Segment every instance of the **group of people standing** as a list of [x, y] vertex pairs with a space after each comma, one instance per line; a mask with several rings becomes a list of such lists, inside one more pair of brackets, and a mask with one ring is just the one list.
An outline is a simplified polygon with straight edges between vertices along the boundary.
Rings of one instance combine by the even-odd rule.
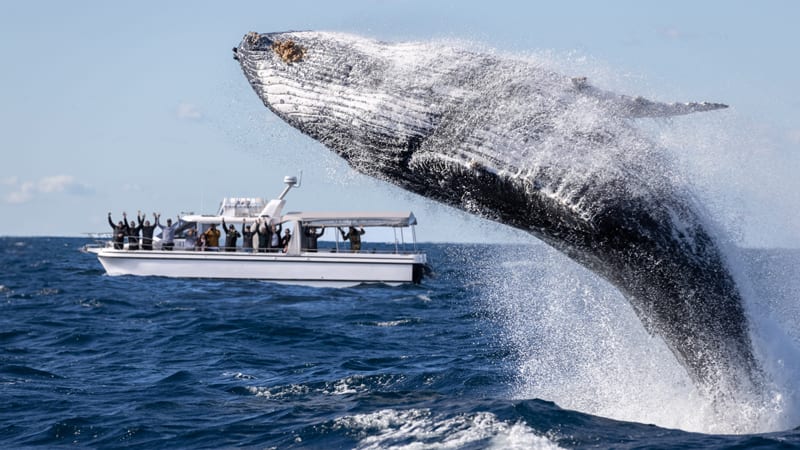
[[[119, 222], [115, 225], [111, 217], [111, 212], [108, 213], [108, 221], [113, 230], [113, 240], [115, 249], [123, 249], [126, 237], [128, 241], [128, 249], [137, 251], [140, 247], [140, 238], [141, 240], [141, 250], [152, 250], [153, 238], [155, 228], [159, 227], [163, 229], [167, 228], [159, 223], [159, 214], [153, 213], [155, 224], [151, 224], [150, 220], [146, 220], [146, 216], [142, 216], [141, 212], [137, 212], [137, 219], [133, 220], [129, 223], [125, 212], [123, 212], [123, 220]], [[168, 227], [171, 228], [171, 219], [167, 219]], [[174, 228], [171, 233], [174, 237]]]
[[[282, 228], [282, 224], [270, 223], [269, 219], [258, 218], [252, 227], [246, 223], [246, 219], [242, 219], [242, 226], [241, 233], [235, 229], [235, 225], [227, 225], [223, 217], [222, 222], [222, 228], [225, 233], [225, 246], [223, 247], [225, 251], [235, 251], [239, 236], [243, 238], [243, 243], [242, 248], [247, 252], [251, 252], [255, 250], [259, 252], [271, 252], [286, 251], [291, 239], [291, 233], [289, 229], [283, 230], [285, 234], [281, 235]], [[209, 237], [210, 241], [209, 246], [214, 242], [218, 242], [220, 232], [213, 223], [210, 229], [204, 235], [210, 232], [214, 235]]]
[[[185, 229], [185, 248], [203, 251], [207, 250], [216, 251], [220, 250], [220, 238], [225, 234], [223, 250], [229, 252], [236, 251], [238, 238], [243, 238], [243, 248], [245, 252], [270, 252], [287, 251], [292, 236], [289, 229], [284, 230], [281, 236], [282, 224], [273, 222], [266, 218], [258, 218], [252, 226], [247, 224], [247, 219], [243, 219], [240, 233], [233, 224], [229, 225], [222, 219], [222, 230], [217, 229], [216, 224], [210, 224], [209, 229], [199, 234], [195, 228]], [[179, 223], [173, 224], [172, 219], [168, 218], [165, 225], [160, 223], [160, 214], [153, 213], [154, 221], [153, 225], [139, 210], [136, 220], [128, 222], [127, 215], [123, 212], [123, 219], [116, 224], [112, 221], [112, 214], [108, 212], [108, 221], [113, 230], [113, 245], [115, 249], [123, 249], [126, 238], [129, 250], [139, 250], [141, 245], [141, 250], [152, 250], [154, 232], [157, 227], [161, 229], [161, 249], [169, 251], [174, 250], [174, 239], [179, 230]], [[316, 252], [318, 240], [325, 232], [324, 226], [320, 228], [314, 227], [303, 227], [301, 247], [307, 251]], [[349, 240], [351, 252], [359, 252], [361, 247], [361, 237], [365, 232], [363, 228], [350, 227], [347, 232], [338, 228], [344, 240]]]

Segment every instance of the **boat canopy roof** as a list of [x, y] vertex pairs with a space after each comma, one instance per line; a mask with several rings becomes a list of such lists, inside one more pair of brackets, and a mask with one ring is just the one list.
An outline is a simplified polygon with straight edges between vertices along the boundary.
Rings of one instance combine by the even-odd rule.
[[320, 226], [333, 227], [406, 227], [417, 224], [416, 218], [412, 212], [290, 212], [283, 216], [283, 221], [290, 220], [302, 222], [306, 226], [322, 227]]
[[[280, 222], [293, 221], [302, 222], [304, 226], [325, 227], [406, 227], [418, 224], [413, 212], [289, 212], [281, 217]], [[223, 217], [228, 225], [238, 225], [244, 222], [248, 224], [254, 223], [259, 218], [255, 216], [244, 217], [236, 216], [204, 215], [185, 215], [180, 218], [186, 222], [194, 222], [204, 224], [220, 224]]]
[[227, 225], [240, 225], [243, 221], [248, 224], [256, 223], [257, 218], [256, 216], [250, 217], [231, 216], [211, 215], [197, 215], [192, 214], [188, 215], [183, 215], [179, 218], [184, 222], [189, 222], [201, 224], [215, 224], [219, 225], [224, 218]]

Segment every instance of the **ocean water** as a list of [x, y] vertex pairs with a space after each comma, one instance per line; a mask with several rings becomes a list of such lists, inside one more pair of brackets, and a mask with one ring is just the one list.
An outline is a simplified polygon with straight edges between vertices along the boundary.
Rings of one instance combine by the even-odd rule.
[[[106, 276], [94, 256], [79, 252], [86, 239], [0, 237], [0, 448], [503, 448], [800, 448], [800, 431], [793, 391], [800, 382], [781, 359], [790, 376], [778, 381], [776, 400], [753, 413], [725, 415], [705, 408], [659, 341], [638, 330], [637, 323], [613, 289], [543, 246], [424, 244], [434, 273], [419, 285], [392, 287], [376, 285], [331, 289], [283, 286], [257, 281], [186, 280]], [[782, 330], [788, 348], [798, 343], [799, 250], [749, 250], [742, 253], [743, 269], [759, 307], [774, 316], [770, 326]]]

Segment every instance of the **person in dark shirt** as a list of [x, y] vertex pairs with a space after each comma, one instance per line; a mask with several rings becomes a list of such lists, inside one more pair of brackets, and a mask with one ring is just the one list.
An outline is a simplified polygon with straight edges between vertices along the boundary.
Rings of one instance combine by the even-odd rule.
[[305, 227], [304, 229], [305, 243], [304, 247], [307, 251], [312, 252], [316, 252], [318, 245], [318, 238], [324, 234], [325, 230], [324, 225], [317, 233], [317, 227], [310, 226], [312, 227]]
[[285, 254], [288, 250], [288, 246], [291, 239], [291, 233], [289, 229], [286, 229], [283, 236], [280, 239], [280, 247]]
[[141, 228], [141, 222], [137, 227], [135, 219], [131, 221], [130, 225], [127, 221], [126, 215], [127, 214], [123, 213], [123, 219], [128, 231], [127, 235], [128, 239], [128, 250], [139, 250], [139, 239]]
[[111, 217], [111, 211], [108, 214], [108, 221], [113, 230], [113, 234], [112, 236], [114, 248], [115, 249], [119, 250], [124, 248], [124, 239], [128, 232], [126, 227], [123, 221], [119, 221], [115, 226]]
[[232, 252], [236, 250], [237, 239], [242, 235], [235, 229], [234, 225], [227, 226], [224, 217], [222, 220], [222, 227], [226, 232], [226, 237], [224, 251], [228, 252]]
[[270, 226], [267, 219], [260, 219], [256, 226], [258, 238], [258, 252], [267, 252], [268, 250], [270, 239]]
[[253, 237], [256, 233], [252, 231], [250, 226], [246, 224], [246, 219], [243, 219], [242, 228], [241, 232], [243, 239], [243, 247], [245, 252], [249, 252], [252, 251], [253, 245]]
[[[156, 224], [151, 225], [150, 221], [146, 220], [142, 223], [143, 219], [147, 216], [139, 217], [137, 213], [137, 217], [141, 225], [142, 241], [142, 250], [152, 250], [153, 236]], [[156, 213], [152, 213], [154, 217], [157, 221], [157, 217]]]

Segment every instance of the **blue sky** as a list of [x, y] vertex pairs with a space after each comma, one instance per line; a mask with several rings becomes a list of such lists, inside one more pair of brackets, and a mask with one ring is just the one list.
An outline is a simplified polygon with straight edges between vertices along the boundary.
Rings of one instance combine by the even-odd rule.
[[[323, 148], [276, 119], [259, 102], [230, 53], [246, 32], [310, 29], [352, 32], [384, 40], [464, 39], [513, 53], [551, 54], [578, 69], [583, 68], [615, 90], [665, 101], [721, 101], [734, 106], [711, 125], [713, 138], [726, 144], [685, 157], [711, 202], [711, 208], [745, 245], [800, 247], [800, 92], [797, 87], [800, 3], [787, 1], [745, 2], [726, 1], [504, 2], [378, 0], [374, 1], [236, 2], [15, 2], [5, 5], [0, 20], [0, 49], [5, 58], [0, 76], [0, 217], [0, 235], [79, 235], [84, 232], [107, 231], [106, 213], [146, 211], [174, 215], [181, 211], [212, 212], [222, 196], [275, 196], [281, 188], [281, 176], [303, 170], [304, 187], [290, 195], [290, 209], [412, 209], [420, 219], [418, 235], [421, 240], [450, 241], [458, 228], [460, 241], [528, 238], [355, 174]], [[709, 144], [709, 137], [688, 142], [702, 150]]]

